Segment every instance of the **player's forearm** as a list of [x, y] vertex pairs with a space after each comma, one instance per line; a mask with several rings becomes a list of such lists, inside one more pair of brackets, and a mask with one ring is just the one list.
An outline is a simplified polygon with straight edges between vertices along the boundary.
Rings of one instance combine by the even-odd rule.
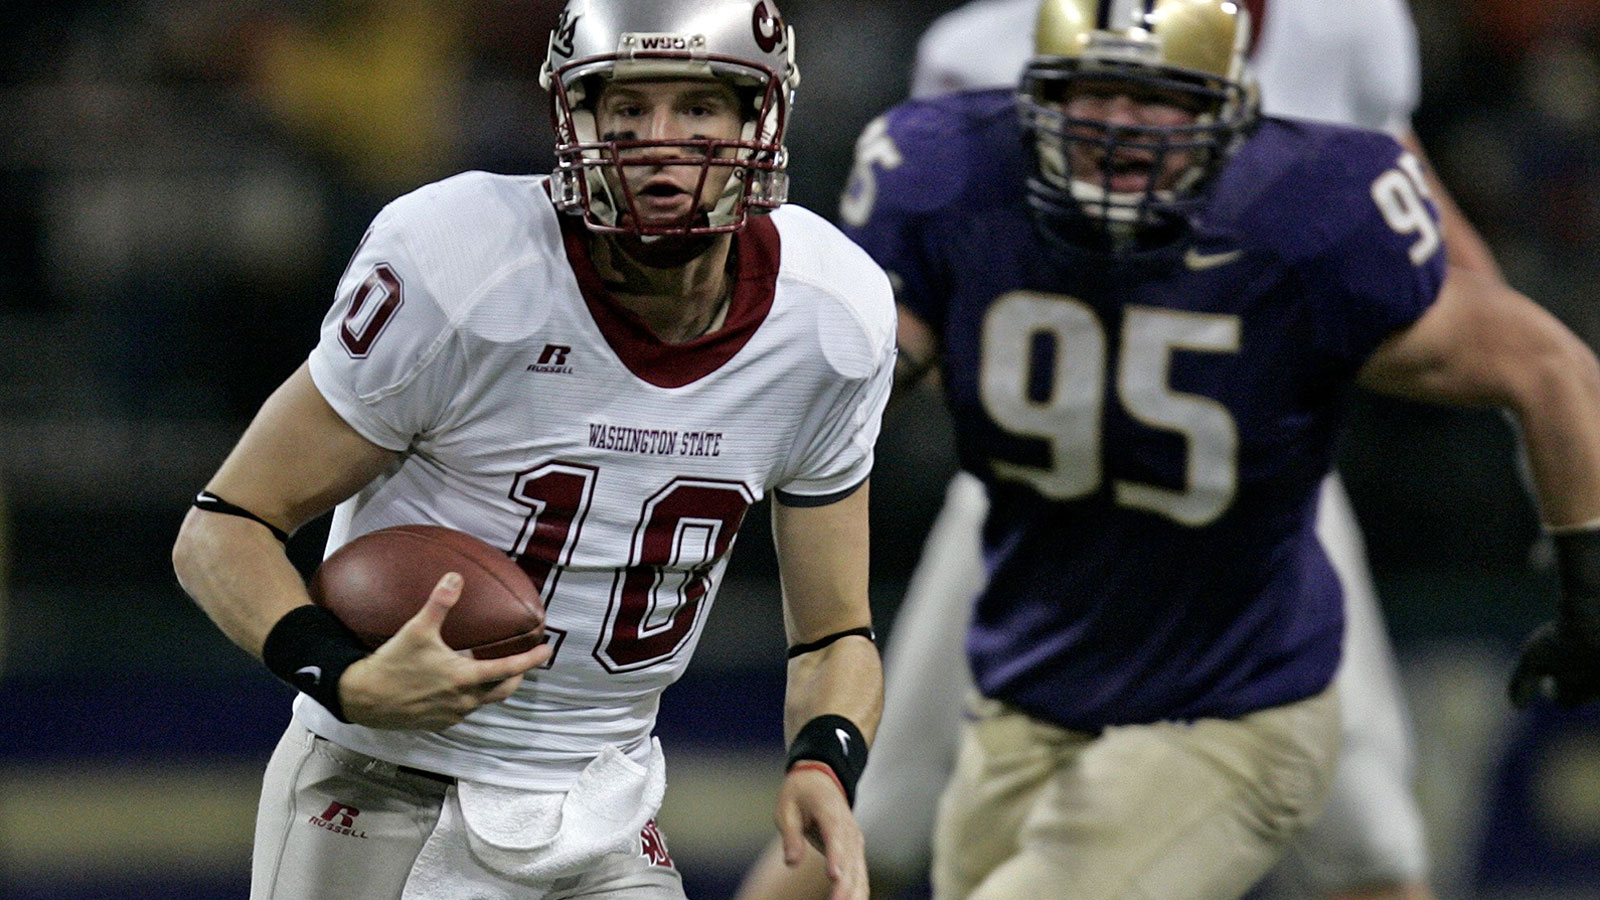
[[1569, 705], [1600, 699], [1600, 673], [1593, 661], [1600, 657], [1600, 365], [1582, 342], [1563, 329], [1566, 339], [1529, 360], [1513, 410], [1518, 414], [1545, 524], [1553, 530], [1561, 600], [1555, 617], [1535, 630], [1524, 643], [1509, 684], [1511, 701], [1522, 708], [1541, 698]]
[[1600, 365], [1576, 337], [1569, 334], [1556, 346], [1549, 349], [1521, 376], [1512, 406], [1519, 419], [1545, 523], [1552, 527], [1565, 527], [1600, 521]]
[[1558, 527], [1600, 519], [1600, 365], [1588, 347], [1550, 312], [1485, 274], [1451, 266], [1435, 304], [1417, 323], [1391, 338], [1368, 359], [1360, 375], [1361, 385], [1390, 394], [1437, 403], [1505, 407], [1518, 417], [1546, 523]]
[[774, 538], [780, 564], [790, 656], [785, 709], [786, 740], [792, 741], [799, 730], [818, 715], [838, 715], [850, 720], [869, 740], [877, 725], [882, 703], [882, 670], [876, 646], [864, 632], [870, 633], [868, 503], [870, 486], [864, 483], [846, 498], [823, 506], [791, 506], [775, 502], [773, 512]]
[[787, 754], [786, 772], [794, 773], [816, 768], [830, 773], [848, 803], [853, 803], [856, 787], [868, 761], [868, 749], [876, 731], [882, 708], [882, 677], [881, 664], [875, 644], [864, 635], [851, 634], [791, 657], [785, 708]]
[[183, 524], [173, 550], [173, 565], [180, 584], [226, 636], [259, 659], [267, 633], [293, 607], [310, 602], [304, 583], [277, 540], [263, 526], [243, 518], [191, 509]]
[[785, 742], [792, 741], [801, 727], [820, 715], [838, 715], [853, 721], [870, 742], [875, 733], [882, 710], [883, 685], [881, 661], [876, 646], [865, 637], [853, 636], [839, 639], [825, 647], [796, 657], [789, 662], [785, 710]]

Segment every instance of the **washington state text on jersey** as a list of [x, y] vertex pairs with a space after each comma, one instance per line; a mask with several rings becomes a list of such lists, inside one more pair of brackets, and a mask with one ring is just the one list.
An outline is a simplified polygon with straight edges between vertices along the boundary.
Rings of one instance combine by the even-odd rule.
[[664, 456], [719, 456], [721, 449], [722, 433], [707, 431], [682, 432], [670, 430], [646, 429], [589, 423], [589, 446], [596, 449]]

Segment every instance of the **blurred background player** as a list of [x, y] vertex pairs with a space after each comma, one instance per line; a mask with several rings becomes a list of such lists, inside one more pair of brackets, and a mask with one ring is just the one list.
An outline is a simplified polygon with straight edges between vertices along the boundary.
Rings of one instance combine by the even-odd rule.
[[[1412, 786], [1413, 750], [1403, 694], [1350, 500], [1336, 476], [1328, 476], [1316, 526], [1346, 593], [1346, 642], [1338, 682], [1344, 709], [1344, 750], [1327, 810], [1263, 884], [1263, 895], [1277, 897], [1429, 898], [1427, 846]], [[920, 880], [927, 870], [935, 805], [953, 764], [963, 694], [971, 685], [965, 666], [952, 664], [949, 648], [959, 646], [971, 600], [984, 584], [978, 537], [988, 503], [978, 478], [963, 472], [953, 478], [899, 612], [886, 655], [886, 702], [872, 766], [864, 778], [858, 805], [877, 891], [884, 897]], [[1401, 0], [1357, 0], [1339, 5], [1302, 0], [1254, 0], [1245, 4], [1255, 17], [1251, 56], [1265, 113], [1388, 131], [1421, 156], [1410, 122], [1419, 92], [1417, 41], [1409, 10]], [[977, 0], [937, 18], [920, 39], [911, 80], [913, 97], [1014, 85], [1030, 58], [1040, 0]], [[1493, 255], [1429, 169], [1426, 174], [1440, 213], [1450, 262], [1500, 278]], [[816, 897], [823, 885], [815, 871], [783, 869], [770, 849], [742, 887], [742, 900]], [[848, 221], [853, 201], [848, 193], [842, 203]]]
[[6, 490], [3, 472], [0, 472], [0, 676], [5, 672], [8, 642], [7, 633], [7, 619], [10, 594], [10, 562], [11, 546], [10, 521], [6, 498]]
[[[1311, 521], [1351, 382], [1419, 399], [1510, 405], [1520, 414], [1563, 571], [1560, 626], [1540, 632], [1514, 673], [1513, 694], [1523, 705], [1544, 685], [1569, 702], [1594, 698], [1600, 471], [1596, 363], [1579, 339], [1499, 280], [1446, 261], [1419, 160], [1379, 133], [1268, 118], [1259, 129], [1237, 56], [1245, 42], [1235, 4], [1184, 0], [1143, 4], [1047, 3], [1021, 103], [1034, 164], [1022, 162], [1008, 90], [902, 106], [867, 131], [845, 216], [852, 232], [903, 284], [902, 356], [925, 361], [942, 342], [946, 394], [953, 407], [963, 463], [982, 475], [996, 502], [983, 530], [991, 575], [966, 646], [984, 692], [941, 809], [934, 886], [941, 895], [1031, 896], [1043, 886], [1067, 896], [1223, 897], [1241, 893], [1320, 803], [1304, 794], [1330, 768], [1337, 737], [1321, 744], [1327, 685], [1338, 657], [1342, 601]], [[1233, 768], [1253, 773], [1235, 787], [1197, 787]], [[1274, 737], [1267, 718], [1300, 720]]]

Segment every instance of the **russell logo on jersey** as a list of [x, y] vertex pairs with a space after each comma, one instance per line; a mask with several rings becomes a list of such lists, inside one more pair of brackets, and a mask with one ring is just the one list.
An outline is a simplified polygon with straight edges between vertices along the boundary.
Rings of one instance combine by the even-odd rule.
[[547, 374], [573, 374], [573, 368], [566, 363], [572, 348], [566, 345], [546, 344], [540, 354], [536, 362], [527, 366], [524, 371]]

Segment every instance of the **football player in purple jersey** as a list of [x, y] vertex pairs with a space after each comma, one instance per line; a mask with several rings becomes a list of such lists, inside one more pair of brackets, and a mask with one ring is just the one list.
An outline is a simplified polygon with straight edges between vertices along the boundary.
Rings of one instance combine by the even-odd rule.
[[[1355, 514], [1338, 476], [1331, 472], [1323, 484], [1316, 528], [1344, 593], [1345, 629], [1342, 659], [1335, 681], [1343, 710], [1341, 759], [1325, 810], [1263, 882], [1260, 898], [1326, 898], [1330, 900], [1427, 900], [1431, 895], [1427, 841], [1412, 785], [1414, 771], [1409, 719]], [[965, 665], [948, 665], [948, 650], [960, 644], [970, 603], [985, 583], [980, 535], [989, 500], [980, 480], [964, 471], [954, 475], [901, 603], [885, 657], [886, 703], [870, 766], [864, 774], [855, 808], [865, 836], [875, 893], [887, 897], [926, 878], [936, 802], [953, 765], [961, 720], [960, 698], [972, 687]], [[1246, 0], [1253, 32], [1248, 60], [1258, 78], [1264, 113], [1389, 131], [1421, 156], [1410, 122], [1419, 90], [1417, 34], [1404, 0]], [[933, 21], [919, 39], [911, 81], [912, 97], [1015, 86], [1031, 57], [1040, 0], [972, 0]], [[785, 869], [775, 842], [752, 868], [738, 894], [740, 900], [804, 900], [825, 896], [828, 884], [817, 861]], [[1425, 165], [1450, 262], [1498, 276], [1498, 267], [1487, 247]], [[845, 195], [844, 214], [859, 213], [863, 196]]]
[[1247, 891], [1321, 806], [1338, 752], [1340, 710], [1329, 685], [1339, 657], [1342, 613], [1338, 584], [1314, 532], [1318, 485], [1329, 469], [1346, 396], [1357, 386], [1422, 400], [1504, 406], [1520, 418], [1544, 516], [1560, 553], [1563, 590], [1558, 616], [1532, 639], [1511, 681], [1514, 700], [1590, 701], [1600, 690], [1600, 371], [1587, 347], [1540, 308], [1491, 277], [1448, 262], [1421, 162], [1386, 134], [1261, 116], [1242, 59], [1248, 25], [1240, 6], [1216, 0], [1047, 0], [1023, 88], [902, 104], [861, 139], [849, 231], [897, 278], [903, 361], [940, 366], [964, 468], [982, 477], [993, 504], [983, 535], [987, 579], [966, 644], [977, 683], [955, 775], [941, 805], [934, 878], [936, 897], [1221, 898]]

